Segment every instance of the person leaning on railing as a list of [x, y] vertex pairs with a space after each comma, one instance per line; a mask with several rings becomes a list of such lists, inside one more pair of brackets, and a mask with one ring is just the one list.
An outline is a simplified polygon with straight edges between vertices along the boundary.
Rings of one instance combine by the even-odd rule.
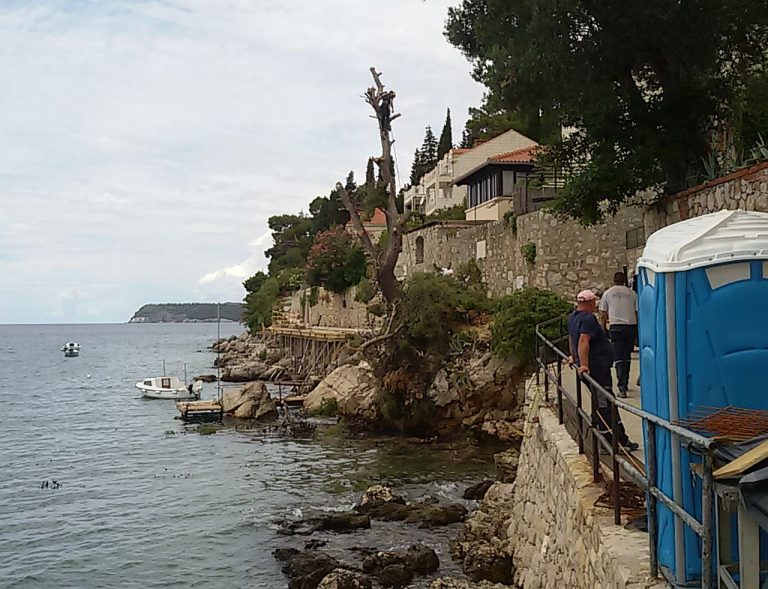
[[[613, 350], [606, 334], [596, 318], [597, 296], [590, 290], [583, 290], [577, 294], [577, 309], [570, 314], [567, 321], [570, 351], [569, 364], [576, 365], [579, 375], [588, 374], [607, 392], [613, 396], [611, 369], [613, 362]], [[594, 395], [597, 399], [598, 429], [610, 441], [611, 408], [607, 399], [595, 390]], [[629, 440], [619, 415], [617, 425], [618, 443], [631, 451], [639, 448], [638, 444]], [[585, 384], [592, 390], [590, 383]]]

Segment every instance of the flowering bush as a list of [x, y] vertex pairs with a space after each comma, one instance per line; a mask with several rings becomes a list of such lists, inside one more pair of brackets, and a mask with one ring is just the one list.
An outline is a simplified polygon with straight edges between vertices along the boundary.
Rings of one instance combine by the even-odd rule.
[[308, 283], [312, 286], [321, 286], [333, 292], [340, 293], [359, 283], [366, 273], [366, 258], [355, 237], [339, 226], [335, 229], [319, 233], [309, 251], [306, 273]]

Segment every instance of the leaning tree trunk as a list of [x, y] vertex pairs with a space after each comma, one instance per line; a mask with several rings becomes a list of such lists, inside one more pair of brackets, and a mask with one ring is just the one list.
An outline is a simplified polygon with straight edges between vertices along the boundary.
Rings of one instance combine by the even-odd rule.
[[410, 209], [399, 213], [396, 204], [396, 179], [393, 172], [392, 157], [392, 147], [394, 140], [391, 136], [391, 122], [401, 115], [392, 112], [394, 99], [396, 95], [394, 91], [386, 91], [379, 74], [372, 66], [370, 70], [376, 86], [367, 89], [363, 99], [373, 108], [378, 123], [382, 154], [380, 158], [374, 158], [378, 166], [387, 189], [387, 206], [385, 212], [388, 236], [387, 246], [379, 252], [366, 231], [359, 213], [342, 183], [336, 183], [342, 201], [349, 213], [354, 227], [367, 255], [374, 265], [377, 283], [384, 298], [391, 308], [402, 296], [402, 289], [395, 275], [395, 269], [402, 246], [402, 232], [410, 216]]

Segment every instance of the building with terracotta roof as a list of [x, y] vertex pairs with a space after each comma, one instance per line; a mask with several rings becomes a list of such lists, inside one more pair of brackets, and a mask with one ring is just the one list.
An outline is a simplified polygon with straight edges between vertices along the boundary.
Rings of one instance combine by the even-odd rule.
[[548, 181], [535, 167], [535, 157], [540, 146], [535, 145], [494, 155], [454, 179], [456, 186], [465, 186], [467, 193], [467, 208], [464, 215], [467, 220], [480, 221], [500, 221], [509, 211], [517, 216], [538, 210], [556, 194], [553, 186], [548, 186]]
[[463, 204], [467, 207], [467, 186], [455, 184], [455, 179], [464, 175], [492, 157], [497, 155], [537, 146], [536, 142], [514, 130], [510, 130], [486, 141], [480, 142], [470, 149], [455, 148], [450, 150], [437, 165], [422, 178], [418, 186], [411, 187], [404, 195], [404, 202], [417, 213], [428, 215], [440, 210]]

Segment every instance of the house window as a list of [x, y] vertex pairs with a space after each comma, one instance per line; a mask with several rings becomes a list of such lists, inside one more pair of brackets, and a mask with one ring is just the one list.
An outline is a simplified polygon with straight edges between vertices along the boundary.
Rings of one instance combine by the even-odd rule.
[[644, 227], [641, 226], [630, 230], [626, 231], [626, 249], [634, 249], [643, 246], [645, 243], [645, 236]]
[[424, 237], [420, 236], [416, 238], [416, 264], [424, 263]]

